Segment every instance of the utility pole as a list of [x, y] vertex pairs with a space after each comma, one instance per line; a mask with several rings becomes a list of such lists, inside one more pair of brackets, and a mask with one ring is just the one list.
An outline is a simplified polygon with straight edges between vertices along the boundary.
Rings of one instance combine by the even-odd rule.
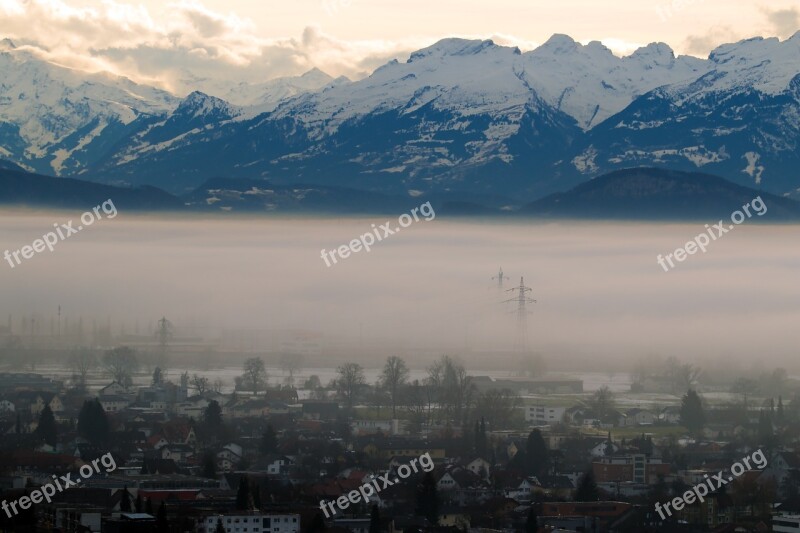
[[529, 303], [536, 303], [536, 300], [529, 297], [528, 293], [532, 292], [532, 289], [524, 285], [524, 278], [521, 277], [519, 286], [507, 290], [506, 292], [516, 293], [515, 297], [505, 301], [505, 303], [513, 302], [517, 302], [517, 329], [515, 343], [515, 348], [520, 352], [525, 352], [527, 348], [527, 310], [526, 305]]

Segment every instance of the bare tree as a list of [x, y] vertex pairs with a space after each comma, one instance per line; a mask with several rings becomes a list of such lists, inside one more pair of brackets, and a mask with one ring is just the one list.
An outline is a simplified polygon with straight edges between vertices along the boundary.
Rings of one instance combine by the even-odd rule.
[[259, 390], [265, 389], [268, 377], [263, 360], [257, 356], [246, 360], [244, 366], [244, 370], [239, 382], [245, 390], [251, 390], [256, 396]]
[[213, 382], [212, 386], [212, 390], [217, 393], [222, 393], [222, 390], [224, 386], [224, 381], [220, 378], [216, 378]]
[[280, 357], [279, 363], [283, 372], [288, 374], [284, 381], [286, 385], [294, 387], [294, 375], [303, 368], [303, 356], [299, 354], [285, 354]]
[[407, 381], [409, 374], [409, 370], [405, 362], [402, 358], [395, 356], [391, 356], [387, 358], [380, 380], [382, 386], [389, 392], [392, 409], [392, 417], [396, 419], [396, 408], [399, 397], [399, 390]]
[[363, 368], [358, 363], [347, 363], [337, 368], [338, 376], [336, 380], [336, 387], [338, 392], [345, 400], [349, 409], [352, 409], [354, 401], [357, 395], [366, 382], [364, 375]]
[[605, 417], [610, 414], [614, 407], [614, 403], [613, 394], [609, 388], [604, 385], [593, 394], [589, 402], [592, 409], [601, 420]]
[[440, 407], [441, 413], [446, 420], [453, 420], [460, 424], [466, 417], [473, 402], [476, 389], [464, 366], [456, 360], [445, 355], [431, 365], [428, 369], [428, 377], [426, 382], [431, 388], [436, 400]]
[[191, 381], [191, 385], [196, 389], [198, 394], [203, 395], [209, 388], [209, 379], [206, 377], [200, 376], [197, 374], [193, 374]]
[[106, 351], [103, 360], [103, 365], [107, 373], [117, 382], [127, 388], [132, 384], [132, 375], [138, 368], [139, 364], [134, 350], [127, 346], [123, 346]]
[[77, 349], [70, 354], [69, 361], [69, 365], [71, 369], [78, 377], [80, 384], [85, 384], [89, 373], [97, 366], [97, 359], [93, 352], [83, 349]]
[[493, 429], [506, 429], [511, 428], [514, 414], [521, 404], [521, 400], [518, 394], [511, 390], [507, 389], [491, 389], [478, 396], [476, 404], [476, 409], [475, 418], [482, 417], [490, 421]]

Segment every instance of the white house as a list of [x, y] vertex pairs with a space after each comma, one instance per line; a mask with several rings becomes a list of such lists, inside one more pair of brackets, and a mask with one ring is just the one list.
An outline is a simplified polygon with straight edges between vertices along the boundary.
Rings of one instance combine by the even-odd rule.
[[214, 533], [217, 527], [218, 522], [221, 521], [226, 533], [298, 533], [300, 529], [300, 514], [264, 514], [257, 512], [239, 512], [234, 514], [222, 515], [213, 515], [205, 517], [199, 524], [198, 533]]
[[567, 410], [567, 407], [558, 407], [535, 405], [533, 406], [528, 406], [525, 411], [525, 420], [530, 423], [540, 425], [557, 423], [562, 421]]
[[466, 464], [466, 468], [473, 473], [482, 477], [487, 478], [491, 473], [491, 464], [487, 461], [479, 457]]
[[128, 407], [133, 402], [127, 397], [114, 394], [113, 395], [110, 394], [106, 395], [101, 395], [97, 398], [106, 412], [116, 412], [121, 411]]
[[634, 408], [628, 410], [621, 418], [620, 425], [628, 426], [647, 425], [652, 425], [657, 420], [657, 416], [652, 412], [642, 409]]

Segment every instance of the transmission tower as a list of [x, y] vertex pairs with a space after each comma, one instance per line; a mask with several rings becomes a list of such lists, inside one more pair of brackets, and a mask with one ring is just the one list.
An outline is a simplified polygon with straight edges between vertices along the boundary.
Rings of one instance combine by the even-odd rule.
[[519, 286], [507, 290], [506, 292], [516, 293], [515, 297], [504, 302], [517, 302], [517, 329], [515, 343], [515, 347], [518, 351], [522, 352], [526, 351], [527, 345], [527, 317], [528, 313], [526, 307], [528, 303], [536, 303], [536, 300], [528, 296], [528, 293], [532, 292], [531, 288], [525, 286], [523, 277], [521, 277]]
[[493, 280], [497, 280], [498, 284], [498, 289], [502, 291], [503, 289], [503, 283], [506, 278], [507, 278], [504, 274], [501, 266], [500, 269], [497, 275], [492, 277], [491, 279]]

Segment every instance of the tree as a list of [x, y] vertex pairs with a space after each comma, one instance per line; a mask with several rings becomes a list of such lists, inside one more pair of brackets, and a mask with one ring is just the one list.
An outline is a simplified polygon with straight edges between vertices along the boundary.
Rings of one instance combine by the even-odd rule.
[[427, 472], [424, 476], [422, 482], [419, 486], [417, 492], [417, 500], [416, 515], [425, 517], [431, 525], [438, 525], [439, 508], [440, 504], [438, 492], [435, 479], [431, 472]]
[[762, 410], [759, 412], [758, 433], [759, 442], [765, 446], [771, 447], [774, 437], [774, 430], [769, 412]]
[[776, 412], [776, 422], [779, 427], [782, 427], [785, 423], [785, 417], [784, 408], [782, 400], [782, 396], [779, 396]]
[[255, 509], [260, 509], [261, 505], [260, 486], [257, 484], [253, 486], [252, 497], [253, 505]]
[[535, 511], [534, 505], [532, 504], [529, 510], [526, 521], [525, 526], [525, 533], [538, 533], [538, 517]]
[[315, 375], [311, 375], [303, 384], [303, 388], [308, 389], [314, 390], [322, 387], [321, 382], [319, 376]]
[[145, 513], [150, 515], [153, 516], [154, 514], [152, 503], [152, 499], [147, 497], [145, 505]]
[[191, 379], [191, 384], [196, 390], [199, 395], [203, 395], [209, 388], [209, 380], [207, 377], [199, 376], [198, 374], [194, 374]]
[[155, 529], [156, 533], [169, 533], [169, 522], [167, 518], [166, 506], [164, 501], [162, 501], [157, 514], [156, 521], [156, 525]]
[[288, 375], [284, 380], [285, 384], [291, 387], [294, 387], [294, 375], [303, 368], [303, 356], [299, 354], [283, 354], [280, 358], [279, 362], [281, 370]]
[[122, 491], [120, 502], [120, 511], [124, 513], [130, 513], [132, 509], [131, 506], [131, 496], [127, 489], [127, 485], [125, 485]]
[[309, 533], [319, 533], [324, 532], [326, 528], [324, 519], [321, 513], [316, 513], [313, 518], [310, 526], [309, 527]]
[[245, 476], [241, 476], [240, 479], [237, 491], [235, 509], [238, 510], [251, 510], [253, 506], [250, 491], [249, 479]]
[[111, 375], [112, 379], [127, 388], [132, 384], [132, 375], [138, 368], [139, 364], [134, 350], [128, 347], [124, 346], [106, 351], [103, 360], [103, 365], [107, 373]]
[[142, 500], [141, 495], [137, 489], [137, 496], [135, 502], [135, 506], [134, 508], [136, 513], [138, 514], [143, 512], [143, 504]]
[[77, 374], [80, 384], [85, 384], [89, 373], [97, 366], [97, 359], [93, 352], [83, 349], [74, 350], [70, 355], [69, 360], [70, 369]]
[[265, 368], [263, 359], [256, 357], [246, 360], [240, 382], [244, 390], [252, 391], [254, 395], [257, 395], [258, 391], [264, 389], [266, 385], [268, 377]]
[[337, 392], [345, 399], [348, 409], [352, 410], [353, 404], [358, 394], [366, 382], [364, 375], [363, 368], [358, 363], [346, 363], [337, 368], [338, 377], [336, 381]]
[[475, 426], [475, 433], [474, 446], [476, 454], [481, 457], [485, 459], [487, 450], [486, 428], [485, 421], [482, 417], [480, 422], [476, 421]]
[[469, 412], [476, 392], [476, 388], [463, 365], [456, 360], [448, 356], [443, 356], [428, 368], [428, 377], [426, 381], [433, 395], [429, 400], [429, 410], [434, 397], [441, 408], [441, 413], [445, 420], [463, 424], [465, 418], [464, 414]]
[[410, 371], [402, 358], [395, 356], [391, 356], [387, 358], [381, 376], [381, 381], [382, 385], [389, 393], [392, 406], [392, 417], [396, 419], [396, 408], [398, 401], [400, 388], [407, 382]]
[[689, 389], [682, 399], [680, 413], [680, 418], [681, 424], [687, 428], [690, 432], [695, 433], [700, 432], [705, 424], [706, 419], [702, 404], [702, 401], [696, 391]]
[[742, 396], [744, 408], [747, 410], [748, 397], [750, 397], [758, 391], [758, 386], [755, 380], [747, 378], [740, 378], [734, 382], [731, 392], [739, 394]]
[[614, 406], [614, 401], [613, 394], [609, 388], [604, 385], [593, 394], [590, 401], [590, 406], [600, 420], [602, 420], [612, 413]]
[[267, 455], [269, 454], [276, 453], [278, 444], [277, 437], [276, 433], [272, 425], [268, 425], [264, 433], [263, 433], [260, 445], [260, 450], [263, 455]]
[[227, 533], [224, 527], [221, 516], [220, 518], [219, 516], [216, 526], [215, 533]]
[[606, 456], [612, 456], [614, 452], [614, 446], [610, 431], [609, 431], [607, 436], [607, 440], [605, 444], [605, 447], [604, 452]]
[[589, 469], [582, 477], [576, 490], [575, 499], [576, 502], [589, 502], [598, 501], [600, 496], [598, 488], [594, 478], [593, 470]]
[[203, 454], [202, 469], [202, 477], [209, 479], [217, 479], [217, 466], [216, 455], [212, 450], [208, 450]]
[[38, 437], [43, 439], [45, 443], [55, 448], [57, 444], [57, 425], [52, 411], [48, 403], [46, 404], [40, 414], [36, 432], [35, 432]]
[[510, 389], [491, 389], [482, 394], [478, 395], [475, 411], [475, 415], [491, 420], [493, 429], [506, 429], [512, 427], [514, 415], [519, 409], [521, 402], [519, 395]]
[[153, 373], [152, 380], [152, 384], [157, 386], [163, 384], [164, 378], [163, 373], [160, 367], [156, 366]]
[[104, 410], [98, 399], [85, 401], [79, 413], [77, 430], [79, 434], [95, 445], [103, 445], [107, 442], [109, 433], [109, 423]]
[[528, 475], [541, 476], [546, 474], [549, 466], [549, 450], [539, 429], [533, 429], [528, 437], [526, 444], [526, 456], [528, 463]]
[[222, 418], [222, 408], [216, 400], [211, 400], [203, 412], [203, 421], [210, 429], [215, 430], [222, 426], [223, 421]]
[[370, 523], [369, 529], [369, 533], [380, 533], [381, 525], [381, 521], [380, 512], [377, 505], [373, 504], [371, 508]]

